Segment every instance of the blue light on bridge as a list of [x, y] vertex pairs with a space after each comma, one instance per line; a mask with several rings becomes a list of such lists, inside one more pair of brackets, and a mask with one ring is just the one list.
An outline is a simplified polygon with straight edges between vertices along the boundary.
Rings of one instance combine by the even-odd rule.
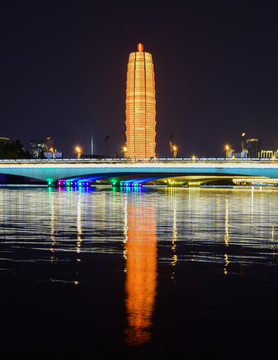
[[90, 176], [92, 177], [84, 177], [78, 178], [66, 179], [58, 180], [57, 184], [58, 184], [59, 187], [69, 186], [72, 187], [89, 187], [91, 182], [99, 179], [103, 177], [99, 177], [93, 176], [95, 177]]

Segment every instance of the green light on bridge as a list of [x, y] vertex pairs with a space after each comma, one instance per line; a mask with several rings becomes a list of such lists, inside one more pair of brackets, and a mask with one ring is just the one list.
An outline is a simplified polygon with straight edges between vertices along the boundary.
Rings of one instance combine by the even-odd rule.
[[112, 182], [112, 186], [116, 186], [117, 183], [117, 179], [113, 178], [110, 180]]
[[54, 181], [55, 180], [49, 179], [48, 179], [48, 186], [52, 186]]

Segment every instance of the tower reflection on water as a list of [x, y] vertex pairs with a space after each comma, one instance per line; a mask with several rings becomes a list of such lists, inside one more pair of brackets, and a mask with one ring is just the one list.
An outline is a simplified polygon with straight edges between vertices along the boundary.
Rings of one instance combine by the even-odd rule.
[[157, 244], [155, 214], [155, 209], [153, 204], [149, 201], [142, 201], [140, 195], [140, 191], [124, 192], [125, 200], [124, 212], [125, 216], [125, 226], [124, 231], [125, 235], [124, 252], [126, 260], [126, 281], [125, 285], [126, 293], [126, 297], [127, 327], [125, 331], [126, 338], [126, 342], [131, 345], [139, 345], [143, 343], [151, 341], [151, 336], [152, 318], [155, 305], [156, 290], [157, 284]]

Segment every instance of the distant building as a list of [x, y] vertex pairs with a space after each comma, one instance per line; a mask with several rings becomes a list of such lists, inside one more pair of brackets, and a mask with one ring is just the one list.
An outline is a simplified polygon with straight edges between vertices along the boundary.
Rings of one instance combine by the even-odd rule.
[[245, 151], [239, 152], [235, 152], [232, 148], [231, 151], [228, 152], [228, 158], [247, 158], [247, 152]]
[[274, 155], [274, 151], [272, 150], [261, 150], [260, 155], [261, 158], [272, 158]]
[[51, 137], [46, 137], [48, 138], [42, 139], [32, 140], [30, 143], [30, 152], [32, 157], [35, 158], [53, 158], [53, 151], [54, 153], [54, 158], [62, 158], [62, 153], [58, 152], [54, 147], [53, 141]]
[[248, 152], [248, 158], [256, 158], [260, 157], [261, 147], [260, 141], [257, 139], [247, 139], [246, 142], [246, 149]]
[[237, 152], [234, 150], [228, 147], [227, 155], [225, 155], [229, 158], [254, 158], [271, 159], [278, 158], [278, 148], [275, 152], [275, 150], [262, 150], [261, 148], [261, 144], [259, 140], [255, 138], [253, 138], [245, 140], [245, 133], [242, 133], [241, 138], [241, 152]]
[[228, 151], [226, 153], [229, 155], [225, 155], [229, 158], [242, 158], [240, 159], [249, 158], [257, 158], [261, 157], [261, 145], [259, 140], [254, 138], [245, 140], [245, 133], [241, 133], [241, 152], [228, 147]]
[[276, 150], [261, 150], [260, 155], [261, 158], [278, 158], [278, 150], [274, 151]]
[[245, 135], [247, 134], [243, 133], [242, 132], [241, 139], [241, 152], [247, 152], [246, 145]]
[[43, 156], [43, 154], [46, 150], [46, 146], [45, 144], [46, 140], [39, 140], [38, 139], [30, 141], [30, 153], [33, 158], [42, 158]]

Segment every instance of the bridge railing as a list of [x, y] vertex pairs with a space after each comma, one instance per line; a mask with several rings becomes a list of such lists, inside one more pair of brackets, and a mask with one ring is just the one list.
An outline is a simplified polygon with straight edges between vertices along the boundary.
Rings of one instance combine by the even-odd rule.
[[215, 157], [205, 158], [167, 158], [145, 159], [141, 159], [119, 158], [104, 158], [100, 159], [84, 158], [78, 159], [74, 158], [54, 159], [0, 159], [0, 163], [53, 163], [57, 163], [61, 162], [68, 163], [66, 162], [73, 163], [127, 163], [167, 163], [196, 162], [273, 162], [273, 161], [277, 162], [278, 158], [224, 158]]

